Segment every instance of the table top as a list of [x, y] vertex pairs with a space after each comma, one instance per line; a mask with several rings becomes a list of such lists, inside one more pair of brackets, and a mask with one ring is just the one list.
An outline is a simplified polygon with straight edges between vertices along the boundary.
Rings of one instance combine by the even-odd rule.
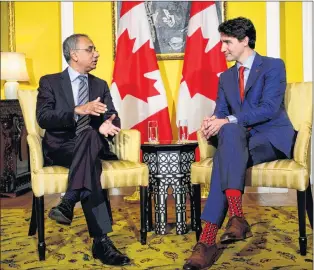
[[153, 148], [172, 148], [191, 147], [196, 147], [198, 146], [198, 142], [195, 140], [190, 140], [182, 142], [181, 142], [177, 140], [162, 140], [157, 143], [144, 142], [141, 146], [142, 149]]

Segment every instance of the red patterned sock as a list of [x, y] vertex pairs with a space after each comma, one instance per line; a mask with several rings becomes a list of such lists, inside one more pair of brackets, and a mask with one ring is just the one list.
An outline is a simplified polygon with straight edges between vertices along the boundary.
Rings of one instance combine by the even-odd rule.
[[217, 231], [218, 233], [218, 227], [217, 225], [210, 222], [206, 222], [200, 237], [200, 239], [199, 241], [208, 245], [214, 245], [216, 241]]
[[225, 192], [228, 202], [229, 206], [228, 210], [229, 214], [229, 217], [237, 216], [240, 217], [244, 217], [243, 211], [242, 208], [242, 194], [240, 190], [232, 189], [227, 189]]

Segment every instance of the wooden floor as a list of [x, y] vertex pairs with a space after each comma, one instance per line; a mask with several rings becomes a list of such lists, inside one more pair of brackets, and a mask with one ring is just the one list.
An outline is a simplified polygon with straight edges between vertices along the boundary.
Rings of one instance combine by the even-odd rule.
[[[296, 206], [296, 190], [290, 190], [286, 193], [248, 193], [244, 194], [243, 199], [243, 204], [246, 205], [274, 206]], [[30, 191], [26, 193], [15, 198], [1, 198], [1, 209], [10, 209], [14, 208], [27, 209], [31, 209], [32, 205], [32, 192]], [[49, 209], [57, 204], [60, 200], [60, 194], [54, 194], [52, 195], [45, 195], [45, 209]], [[110, 196], [111, 207], [117, 207], [122, 208], [127, 205], [129, 205], [128, 203], [124, 202], [123, 197], [126, 195], [114, 195]], [[173, 197], [169, 195], [168, 198], [168, 204], [173, 205], [174, 203]], [[131, 194], [133, 190], [129, 190], [127, 194]], [[82, 207], [78, 203], [76, 207]], [[139, 208], [139, 205], [137, 207], [136, 204], [134, 206]]]

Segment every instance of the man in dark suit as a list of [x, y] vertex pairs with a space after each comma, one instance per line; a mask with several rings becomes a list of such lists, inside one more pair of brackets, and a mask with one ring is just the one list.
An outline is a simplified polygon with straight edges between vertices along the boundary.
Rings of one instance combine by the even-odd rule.
[[100, 159], [118, 159], [115, 155], [109, 151], [109, 141], [120, 131], [120, 120], [114, 107], [108, 86], [106, 82], [88, 73], [96, 67], [99, 54], [90, 38], [84, 34], [73, 34], [63, 42], [63, 55], [70, 66], [62, 72], [44, 76], [40, 79], [37, 102], [36, 115], [39, 126], [46, 130], [42, 143], [44, 155], [45, 166], [59, 165], [69, 168], [68, 189], [60, 203], [49, 212], [49, 217], [59, 223], [70, 224], [73, 218], [73, 210], [76, 202], [81, 201], [90, 236], [94, 238], [92, 249], [93, 257], [101, 260], [103, 264], [116, 265], [124, 265], [130, 263], [130, 258], [118, 251], [107, 235], [112, 229], [111, 223], [105, 199], [100, 182], [102, 168]]
[[268, 57], [261, 56], [254, 51], [256, 38], [256, 31], [251, 21], [245, 18], [240, 17], [223, 22], [219, 27], [222, 45], [221, 51], [225, 54], [227, 61], [236, 61], [235, 65], [220, 75], [218, 94], [215, 111], [211, 117], [206, 117], [202, 124], [201, 131], [208, 140], [217, 147], [213, 162], [210, 191], [206, 204], [201, 217], [206, 222], [199, 240], [195, 247], [192, 254], [185, 264], [183, 269], [201, 269], [210, 267], [218, 259], [220, 252], [217, 247], [216, 242], [217, 231], [221, 227], [228, 209], [229, 217], [226, 229], [220, 240], [223, 244], [245, 239], [252, 235], [249, 225], [244, 217], [242, 209], [242, 194], [244, 190], [246, 167], [265, 162], [287, 158], [291, 158], [291, 154], [295, 133], [284, 107], [284, 97], [286, 86], [286, 79], [285, 66], [282, 60]]

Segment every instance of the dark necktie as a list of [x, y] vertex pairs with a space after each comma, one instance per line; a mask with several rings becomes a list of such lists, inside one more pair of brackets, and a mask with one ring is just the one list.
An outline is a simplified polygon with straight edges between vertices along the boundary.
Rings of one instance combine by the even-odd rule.
[[[87, 78], [84, 76], [80, 75], [78, 77], [80, 81], [79, 85], [78, 100], [78, 105], [83, 105], [87, 103], [88, 103], [89, 98], [88, 93]], [[90, 118], [89, 115], [79, 115], [77, 123], [76, 134], [77, 135], [87, 128], [89, 127]]]
[[241, 102], [243, 102], [244, 96], [244, 72], [245, 68], [244, 66], [240, 66], [239, 71], [239, 84], [240, 96]]

